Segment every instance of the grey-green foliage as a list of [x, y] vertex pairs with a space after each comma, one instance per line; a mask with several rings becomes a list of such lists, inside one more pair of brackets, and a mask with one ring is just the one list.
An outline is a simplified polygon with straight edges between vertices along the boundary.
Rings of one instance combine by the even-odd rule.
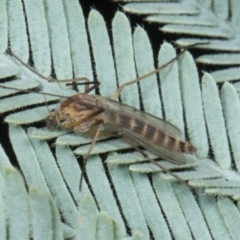
[[[132, 14], [142, 14], [146, 21], [160, 25], [159, 30], [165, 33], [178, 34], [185, 34], [185, 38], [179, 38], [176, 42], [183, 47], [196, 42], [208, 42], [208, 45], [199, 45], [195, 47], [204, 50], [212, 50], [216, 52], [211, 54], [203, 54], [197, 58], [197, 62], [203, 64], [226, 66], [223, 70], [225, 75], [224, 76], [218, 71], [213, 71], [212, 74], [217, 82], [221, 82], [229, 80], [239, 80], [239, 67], [232, 68], [227, 67], [230, 65], [239, 65], [240, 52], [240, 18], [238, 9], [240, 8], [240, 2], [237, 0], [208, 1], [188, 0], [183, 0], [172, 2], [167, 0], [154, 2], [142, 1], [143, 2], [125, 1], [132, 3], [128, 3], [123, 6], [124, 10]], [[226, 51], [230, 53], [220, 53], [223, 51]]]
[[[120, 154], [115, 151], [132, 147], [121, 139], [100, 141], [96, 144], [93, 155], [89, 160], [87, 166], [88, 185], [84, 180], [80, 194], [79, 185], [81, 172], [75, 154], [86, 154], [91, 140], [66, 131], [50, 131], [46, 129], [24, 128], [18, 125], [33, 123], [44, 119], [49, 114], [44, 102], [50, 102], [49, 109], [55, 108], [57, 98], [26, 93], [18, 96], [12, 96], [14, 91], [0, 88], [0, 112], [11, 112], [4, 120], [10, 124], [9, 136], [23, 176], [12, 167], [4, 151], [0, 147], [0, 212], [0, 238], [5, 239], [7, 230], [10, 237], [18, 234], [18, 239], [32, 237], [42, 239], [129, 239], [126, 233], [126, 222], [131, 231], [133, 239], [149, 239], [149, 228], [155, 239], [209, 239], [230, 238], [239, 239], [238, 231], [240, 224], [239, 208], [229, 198], [217, 199], [210, 195], [229, 196], [239, 201], [240, 175], [231, 168], [232, 161], [239, 172], [239, 124], [240, 104], [238, 94], [233, 85], [227, 82], [223, 85], [220, 96], [214, 76], [206, 73], [200, 82], [195, 63], [190, 53], [186, 51], [181, 58], [160, 72], [160, 90], [155, 74], [139, 83], [144, 110], [161, 118], [164, 110], [166, 119], [184, 132], [185, 128], [190, 141], [197, 147], [196, 157], [188, 156], [186, 165], [176, 165], [163, 161], [164, 166], [174, 171], [182, 169], [178, 174], [182, 179], [188, 180], [192, 187], [196, 187], [197, 199], [187, 187], [175, 181], [172, 176], [161, 173], [159, 168], [149, 163], [141, 163], [145, 159], [137, 152]], [[112, 35], [109, 37], [103, 17], [95, 10], [91, 11], [86, 21], [89, 37], [87, 35], [84, 17], [77, 1], [46, 0], [42, 1], [18, 0], [8, 1], [0, 0], [0, 77], [4, 78], [16, 75], [16, 79], [2, 84], [23, 89], [33, 89], [38, 87], [40, 91], [68, 96], [75, 93], [62, 84], [50, 83], [35, 74], [5, 52], [9, 41], [13, 52], [27, 63], [30, 54], [29, 40], [35, 69], [49, 78], [51, 70], [51, 63], [58, 79], [69, 79], [73, 76], [93, 78], [92, 64], [93, 60], [97, 77], [101, 83], [100, 92], [104, 97], [111, 97], [117, 87], [116, 79], [121, 84], [154, 70], [153, 55], [149, 39], [143, 28], [137, 27], [133, 32], [126, 16], [122, 12], [117, 12], [112, 22]], [[199, 25], [199, 31], [209, 29], [218, 36], [224, 36], [230, 44], [229, 48], [224, 48], [223, 40], [213, 40], [202, 48], [210, 48], [214, 46], [215, 41], [219, 41], [219, 50], [236, 50], [234, 43], [237, 39], [237, 30], [226, 29], [226, 13], [215, 3], [216, 16], [212, 14], [207, 1], [198, 2], [186, 1], [171, 4], [171, 8], [161, 7], [165, 14], [172, 10], [176, 14], [186, 13], [189, 17], [178, 15], [178, 22], [190, 21], [195, 28], [202, 21], [205, 27]], [[135, 107], [141, 107], [137, 84], [123, 90], [122, 101]], [[175, 49], [167, 42], [161, 46], [157, 63], [161, 65], [176, 55]], [[46, 141], [57, 137], [54, 155]], [[232, 9], [232, 26], [236, 28], [238, 23], [236, 9]], [[105, 167], [98, 153], [109, 152]], [[172, 29], [182, 29], [177, 25], [165, 25], [161, 30]], [[192, 43], [190, 39], [178, 41], [182, 45]], [[212, 160], [208, 158], [210, 145], [214, 155]], [[73, 152], [68, 146], [79, 146]], [[89, 56], [91, 46], [93, 54], [93, 59]], [[151, 179], [144, 173], [153, 173]], [[232, 74], [239, 70], [231, 68]], [[18, 109], [27, 106], [32, 107], [22, 110]], [[175, 19], [167, 14], [166, 19]], [[157, 158], [153, 154], [148, 153], [150, 157]], [[179, 138], [186, 139], [183, 133]], [[109, 45], [112, 37], [113, 46]], [[193, 39], [197, 42], [206, 40]], [[24, 178], [28, 191], [23, 183]], [[237, 0], [230, 3], [237, 4]], [[90, 193], [94, 193], [94, 200]], [[233, 153], [231, 157], [230, 146]]]
[[[61, 222], [60, 212], [58, 211], [59, 205], [54, 200], [51, 195], [37, 187], [31, 187], [28, 194], [24, 185], [23, 178], [17, 170], [10, 166], [4, 168], [3, 173], [3, 180], [0, 194], [1, 224], [1, 239], [6, 239], [6, 224], [5, 219], [8, 219], [8, 239], [30, 239], [31, 236], [34, 239], [53, 239], [60, 240], [65, 238], [70, 239], [95, 239], [95, 236], [103, 234], [109, 235], [111, 234], [121, 238], [120, 232], [118, 230], [118, 224], [113, 219], [103, 212], [98, 213], [95, 203], [91, 195], [87, 194], [83, 195], [79, 201], [78, 218], [73, 224], [75, 227], [67, 225]], [[62, 213], [64, 217], [66, 214]]]

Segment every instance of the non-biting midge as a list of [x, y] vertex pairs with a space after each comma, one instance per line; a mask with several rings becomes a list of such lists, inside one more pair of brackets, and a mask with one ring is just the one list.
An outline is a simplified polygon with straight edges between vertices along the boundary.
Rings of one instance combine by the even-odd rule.
[[[187, 185], [184, 181], [175, 174], [165, 168], [157, 162], [153, 160], [144, 152], [138, 147], [140, 146], [154, 153], [162, 159], [167, 160], [176, 164], [184, 164], [186, 160], [185, 154], [194, 154], [197, 150], [190, 142], [183, 141], [178, 138], [181, 134], [180, 130], [172, 124], [150, 114], [134, 108], [125, 104], [116, 101], [123, 89], [127, 86], [138, 82], [149, 76], [158, 72], [179, 58], [186, 49], [165, 64], [145, 75], [120, 86], [110, 99], [102, 96], [88, 93], [99, 86], [99, 82], [91, 82], [86, 78], [67, 80], [46, 79], [50, 82], [56, 81], [65, 82], [70, 82], [85, 81], [85, 92], [76, 94], [70, 97], [66, 97], [60, 104], [59, 108], [51, 110], [49, 115], [46, 120], [46, 124], [49, 129], [59, 128], [64, 129], [70, 129], [79, 134], [83, 134], [84, 136], [94, 138], [84, 160], [84, 165], [83, 169], [85, 170], [86, 163], [97, 140], [101, 136], [119, 136], [125, 139], [132, 147], [138, 151], [147, 159], [159, 167], [165, 172], [169, 173], [182, 182]], [[110, 126], [113, 130], [112, 132], [106, 132], [102, 131], [104, 125]], [[42, 77], [44, 77], [21, 61], [18, 57], [11, 53], [16, 58], [23, 64]], [[30, 92], [27, 90], [23, 90], [0, 85], [3, 88], [8, 88], [25, 92]], [[41, 94], [57, 96], [57, 95], [39, 92]], [[89, 84], [95, 84], [90, 88]]]

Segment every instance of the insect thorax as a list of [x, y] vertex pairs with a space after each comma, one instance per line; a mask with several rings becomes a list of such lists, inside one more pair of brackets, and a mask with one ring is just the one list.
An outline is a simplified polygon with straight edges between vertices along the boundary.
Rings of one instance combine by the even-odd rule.
[[46, 121], [48, 129], [53, 129], [57, 127], [61, 127], [61, 129], [71, 129], [78, 133], [84, 133], [88, 131], [95, 122], [101, 120], [100, 112], [98, 112], [99, 107], [102, 107], [102, 102], [97, 96], [93, 95], [88, 95], [79, 93], [68, 98], [63, 101], [60, 105], [60, 110], [52, 110]]
[[45, 121], [46, 123], [46, 125], [49, 130], [53, 130], [58, 127], [59, 127], [61, 119], [61, 112], [58, 110], [54, 109], [53, 108], [50, 112], [49, 116], [47, 117]]

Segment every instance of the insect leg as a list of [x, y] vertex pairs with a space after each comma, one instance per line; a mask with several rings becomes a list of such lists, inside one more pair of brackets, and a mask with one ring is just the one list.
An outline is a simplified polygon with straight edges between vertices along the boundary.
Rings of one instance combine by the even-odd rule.
[[177, 55], [166, 63], [162, 65], [154, 70], [140, 77], [121, 85], [114, 94], [111, 98], [111, 99], [116, 100], [119, 96], [125, 87], [131, 85], [140, 81], [152, 75], [157, 73], [168, 66], [170, 64], [176, 60], [179, 59], [180, 56], [190, 48], [191, 48], [197, 45], [204, 44], [209, 44], [206, 42], [204, 43], [197, 43], [190, 45], [186, 47]]
[[81, 188], [84, 175], [86, 169], [86, 165], [87, 161], [88, 160], [92, 150], [99, 136], [103, 123], [101, 121], [98, 126], [96, 128], [96, 132], [94, 136], [93, 140], [85, 157], [84, 160], [83, 166], [82, 173], [80, 180], [79, 190], [81, 191]]
[[[85, 85], [85, 91], [86, 93], [89, 92], [94, 89], [98, 87], [100, 83], [95, 81], [90, 81], [88, 78], [84, 77], [80, 78], [66, 79], [62, 79], [56, 80], [58, 79], [52, 79], [47, 77], [43, 75], [27, 64], [15, 54], [9, 49], [8, 48], [7, 53], [8, 53], [16, 59], [23, 65], [31, 71], [40, 77], [48, 81], [49, 82], [53, 82], [72, 83], [66, 85], [73, 85], [80, 81], [84, 81], [84, 83], [78, 83], [78, 85]], [[94, 85], [93, 89], [92, 86], [89, 91], [89, 86], [90, 84], [94, 84]]]
[[85, 93], [88, 93], [95, 89], [99, 87], [100, 83], [101, 82], [94, 81], [92, 82], [90, 82], [94, 84], [94, 85], [86, 90], [85, 88]]
[[177, 175], [166, 168], [164, 167], [160, 164], [152, 159], [144, 152], [133, 143], [124, 133], [119, 133], [125, 140], [126, 141], [137, 151], [140, 153], [148, 160], [152, 163], [154, 164], [163, 170], [164, 172], [169, 174], [178, 180], [185, 185], [191, 190], [193, 190], [191, 186], [185, 181], [179, 177]]

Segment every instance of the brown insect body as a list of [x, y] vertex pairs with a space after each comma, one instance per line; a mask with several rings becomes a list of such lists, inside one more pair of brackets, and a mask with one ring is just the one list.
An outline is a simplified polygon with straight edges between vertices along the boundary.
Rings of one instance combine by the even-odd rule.
[[96, 107], [101, 107], [100, 104], [94, 96], [83, 93], [80, 93], [66, 99], [60, 104], [60, 108], [52, 111], [46, 120], [46, 124], [49, 129], [55, 128], [59, 126], [63, 129], [73, 129], [77, 133], [86, 133], [97, 119], [99, 120], [99, 115], [95, 116], [91, 116], [97, 113], [98, 108]]
[[94, 130], [100, 121], [104, 124], [109, 126], [113, 129], [120, 135], [124, 135], [138, 146], [144, 147], [163, 159], [179, 164], [185, 164], [185, 153], [193, 154], [197, 149], [189, 143], [176, 138], [181, 134], [181, 131], [173, 125], [163, 120], [152, 115], [134, 108], [122, 103], [97, 95], [91, 95], [83, 93], [80, 93], [64, 100], [61, 104], [59, 110], [54, 110], [46, 120], [48, 129], [59, 126], [63, 129], [72, 129], [77, 133], [82, 133], [86, 136], [92, 136], [96, 133]]
[[177, 137], [181, 135], [181, 131], [178, 128], [162, 119], [156, 117], [152, 115], [129, 106], [112, 100], [111, 99], [107, 99], [108, 110], [105, 114], [105, 118], [108, 120], [107, 124], [113, 128], [120, 132], [124, 132], [128, 138], [132, 140], [136, 145], [144, 147], [163, 159], [167, 160], [174, 163], [181, 164], [185, 164], [185, 157], [184, 153], [188, 153], [192, 154], [196, 151], [195, 147], [187, 142], [179, 140]]
[[[153, 160], [137, 146], [141, 146], [151, 151], [161, 158], [177, 164], [182, 164], [186, 162], [185, 153], [193, 154], [197, 149], [189, 143], [178, 139], [182, 132], [173, 125], [163, 120], [145, 112], [133, 108], [127, 105], [115, 101], [120, 95], [124, 88], [132, 84], [134, 84], [160, 71], [178, 59], [187, 49], [196, 45], [206, 43], [196, 43], [191, 45], [166, 63], [152, 71], [131, 81], [127, 82], [119, 87], [113, 95], [111, 99], [96, 95], [90, 95], [89, 93], [101, 84], [97, 81], [91, 81], [87, 78], [83, 78], [56, 80], [47, 78], [30, 67], [17, 56], [14, 53], [10, 52], [18, 61], [42, 78], [50, 82], [70, 82], [74, 83], [84, 81], [85, 88], [85, 92], [68, 97], [61, 103], [59, 109], [51, 111], [46, 120], [47, 128], [52, 129], [58, 127], [65, 129], [72, 129], [77, 133], [81, 133], [88, 137], [94, 138], [84, 159], [83, 171], [85, 170], [87, 161], [96, 142], [98, 137], [103, 136], [122, 136], [132, 147], [143, 155], [148, 160], [162, 169], [166, 173], [168, 173], [190, 188], [191, 188], [186, 182], [157, 162]], [[103, 125], [108, 125], [115, 131], [111, 133], [102, 132]], [[26, 90], [0, 85], [0, 87], [25, 92], [30, 92]], [[52, 96], [63, 97], [56, 94], [40, 92], [36, 93]], [[83, 175], [81, 175], [80, 188], [82, 183]], [[94, 84], [90, 88], [90, 84]]]

